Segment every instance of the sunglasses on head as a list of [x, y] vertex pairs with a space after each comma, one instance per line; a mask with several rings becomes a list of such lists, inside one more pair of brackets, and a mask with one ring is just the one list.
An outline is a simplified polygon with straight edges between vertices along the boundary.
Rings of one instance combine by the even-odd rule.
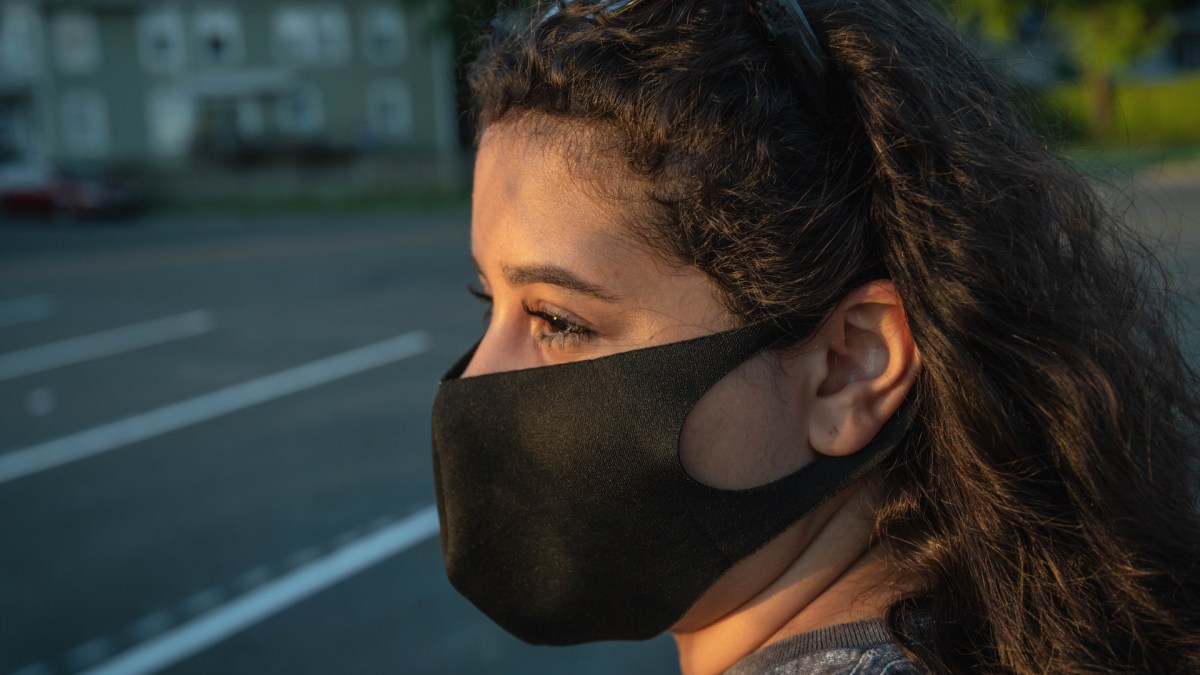
[[[742, 0], [748, 12], [755, 17], [769, 39], [776, 54], [785, 62], [793, 75], [794, 82], [801, 88], [815, 110], [823, 116], [828, 118], [825, 80], [829, 64], [811, 25], [796, 0]], [[655, 0], [608, 0], [598, 5], [596, 14], [588, 14], [589, 20], [597, 14], [616, 15], [625, 13], [639, 6], [648, 4]], [[560, 13], [562, 7], [572, 4], [573, 0], [559, 0], [541, 19], [542, 23]]]

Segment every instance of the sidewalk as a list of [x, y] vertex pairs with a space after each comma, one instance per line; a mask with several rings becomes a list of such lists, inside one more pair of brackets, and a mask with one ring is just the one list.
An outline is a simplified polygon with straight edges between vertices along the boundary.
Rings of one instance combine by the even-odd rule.
[[1157, 186], [1163, 188], [1195, 188], [1200, 189], [1200, 159], [1180, 162], [1171, 162], [1143, 169], [1137, 177], [1137, 184], [1142, 185]]

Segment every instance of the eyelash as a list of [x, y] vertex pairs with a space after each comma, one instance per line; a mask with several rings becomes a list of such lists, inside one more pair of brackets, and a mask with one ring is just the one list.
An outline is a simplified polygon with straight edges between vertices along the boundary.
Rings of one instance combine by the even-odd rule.
[[[539, 319], [554, 332], [547, 332], [540, 329], [535, 337], [539, 345], [560, 349], [577, 346], [591, 337], [593, 333], [590, 329], [584, 326], [571, 316], [541, 308], [533, 308], [522, 300], [522, 307], [527, 315]], [[490, 319], [491, 311], [492, 296], [473, 286], [469, 286], [468, 291], [479, 300], [488, 304], [488, 308], [485, 313], [485, 319]]]
[[539, 328], [536, 337], [539, 345], [543, 345], [558, 349], [565, 349], [579, 346], [592, 336], [592, 331], [582, 325], [572, 317], [540, 308], [535, 309], [522, 302], [522, 307], [528, 315], [539, 319], [554, 332], [548, 332]]

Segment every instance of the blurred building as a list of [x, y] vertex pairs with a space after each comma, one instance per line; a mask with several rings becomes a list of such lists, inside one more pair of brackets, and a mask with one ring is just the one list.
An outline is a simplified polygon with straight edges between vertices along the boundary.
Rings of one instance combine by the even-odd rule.
[[1177, 33], [1167, 50], [1167, 58], [1177, 67], [1183, 69], [1200, 69], [1200, 2], [1193, 2], [1190, 8], [1180, 10], [1175, 14]]
[[[68, 165], [149, 168], [173, 189], [237, 190], [244, 186], [285, 191], [312, 184], [313, 174], [329, 173], [335, 189], [359, 189], [353, 182], [435, 183], [455, 180], [459, 152], [452, 41], [434, 11], [440, 4], [377, 0], [0, 0], [0, 154], [34, 157]], [[169, 177], [187, 178], [175, 186]]]
[[[1018, 47], [998, 50], [1004, 66], [1022, 82], [1038, 86], [1047, 86], [1079, 76], [1078, 64], [1072, 62], [1064, 36], [1056, 32], [1047, 21], [1048, 7], [1038, 7], [1020, 13], [1015, 28]], [[1129, 65], [1128, 75], [1141, 80], [1168, 78], [1200, 69], [1200, 0], [1179, 0], [1169, 14], [1173, 34], [1166, 42]]]

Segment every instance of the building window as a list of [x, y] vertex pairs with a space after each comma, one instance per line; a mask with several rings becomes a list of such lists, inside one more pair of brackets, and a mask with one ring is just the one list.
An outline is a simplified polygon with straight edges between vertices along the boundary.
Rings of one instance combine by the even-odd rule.
[[405, 82], [398, 80], [384, 80], [371, 83], [366, 91], [366, 116], [368, 129], [373, 136], [382, 140], [397, 140], [410, 137], [413, 127], [413, 114], [410, 90]]
[[273, 21], [273, 48], [275, 59], [282, 65], [304, 65], [314, 61], [316, 52], [315, 25], [309, 12], [303, 8], [283, 7], [275, 13]]
[[400, 8], [393, 5], [376, 5], [364, 9], [361, 18], [362, 47], [364, 60], [369, 64], [379, 66], [396, 65], [404, 59], [407, 51], [407, 37], [405, 17]]
[[324, 124], [324, 107], [321, 89], [311, 84], [304, 84], [295, 87], [281, 95], [277, 102], [277, 120], [279, 129], [285, 133], [297, 136], [311, 136], [320, 132]]
[[194, 30], [196, 41], [197, 60], [203, 65], [214, 66], [226, 66], [237, 65], [242, 61], [244, 52], [243, 37], [239, 17], [235, 9], [228, 8], [197, 9], [194, 18]]
[[24, 78], [33, 77], [38, 71], [38, 61], [37, 37], [40, 33], [39, 17], [31, 6], [0, 3], [0, 71], [4, 71], [13, 76]]
[[163, 9], [143, 13], [138, 20], [138, 46], [140, 59], [144, 67], [150, 72], [163, 73], [180, 72], [185, 66], [185, 35], [182, 15], [178, 11]]
[[108, 151], [110, 144], [110, 134], [108, 113], [105, 99], [100, 92], [92, 90], [69, 90], [63, 93], [61, 101], [62, 147], [69, 153], [80, 158], [93, 158], [102, 156]]
[[191, 99], [183, 92], [176, 89], [167, 88], [152, 90], [147, 94], [146, 107], [148, 138], [151, 149], [158, 155], [166, 157], [176, 157], [186, 155], [191, 146], [194, 130], [194, 111]]
[[349, 31], [345, 13], [341, 7], [333, 5], [316, 7], [283, 7], [274, 14], [273, 39], [273, 49], [276, 60], [283, 65], [308, 66], [338, 66], [347, 62], [350, 54]]
[[100, 33], [95, 16], [80, 10], [65, 10], [55, 15], [52, 24], [53, 40], [58, 64], [61, 72], [71, 74], [81, 74], [91, 72], [99, 66], [101, 58]]

